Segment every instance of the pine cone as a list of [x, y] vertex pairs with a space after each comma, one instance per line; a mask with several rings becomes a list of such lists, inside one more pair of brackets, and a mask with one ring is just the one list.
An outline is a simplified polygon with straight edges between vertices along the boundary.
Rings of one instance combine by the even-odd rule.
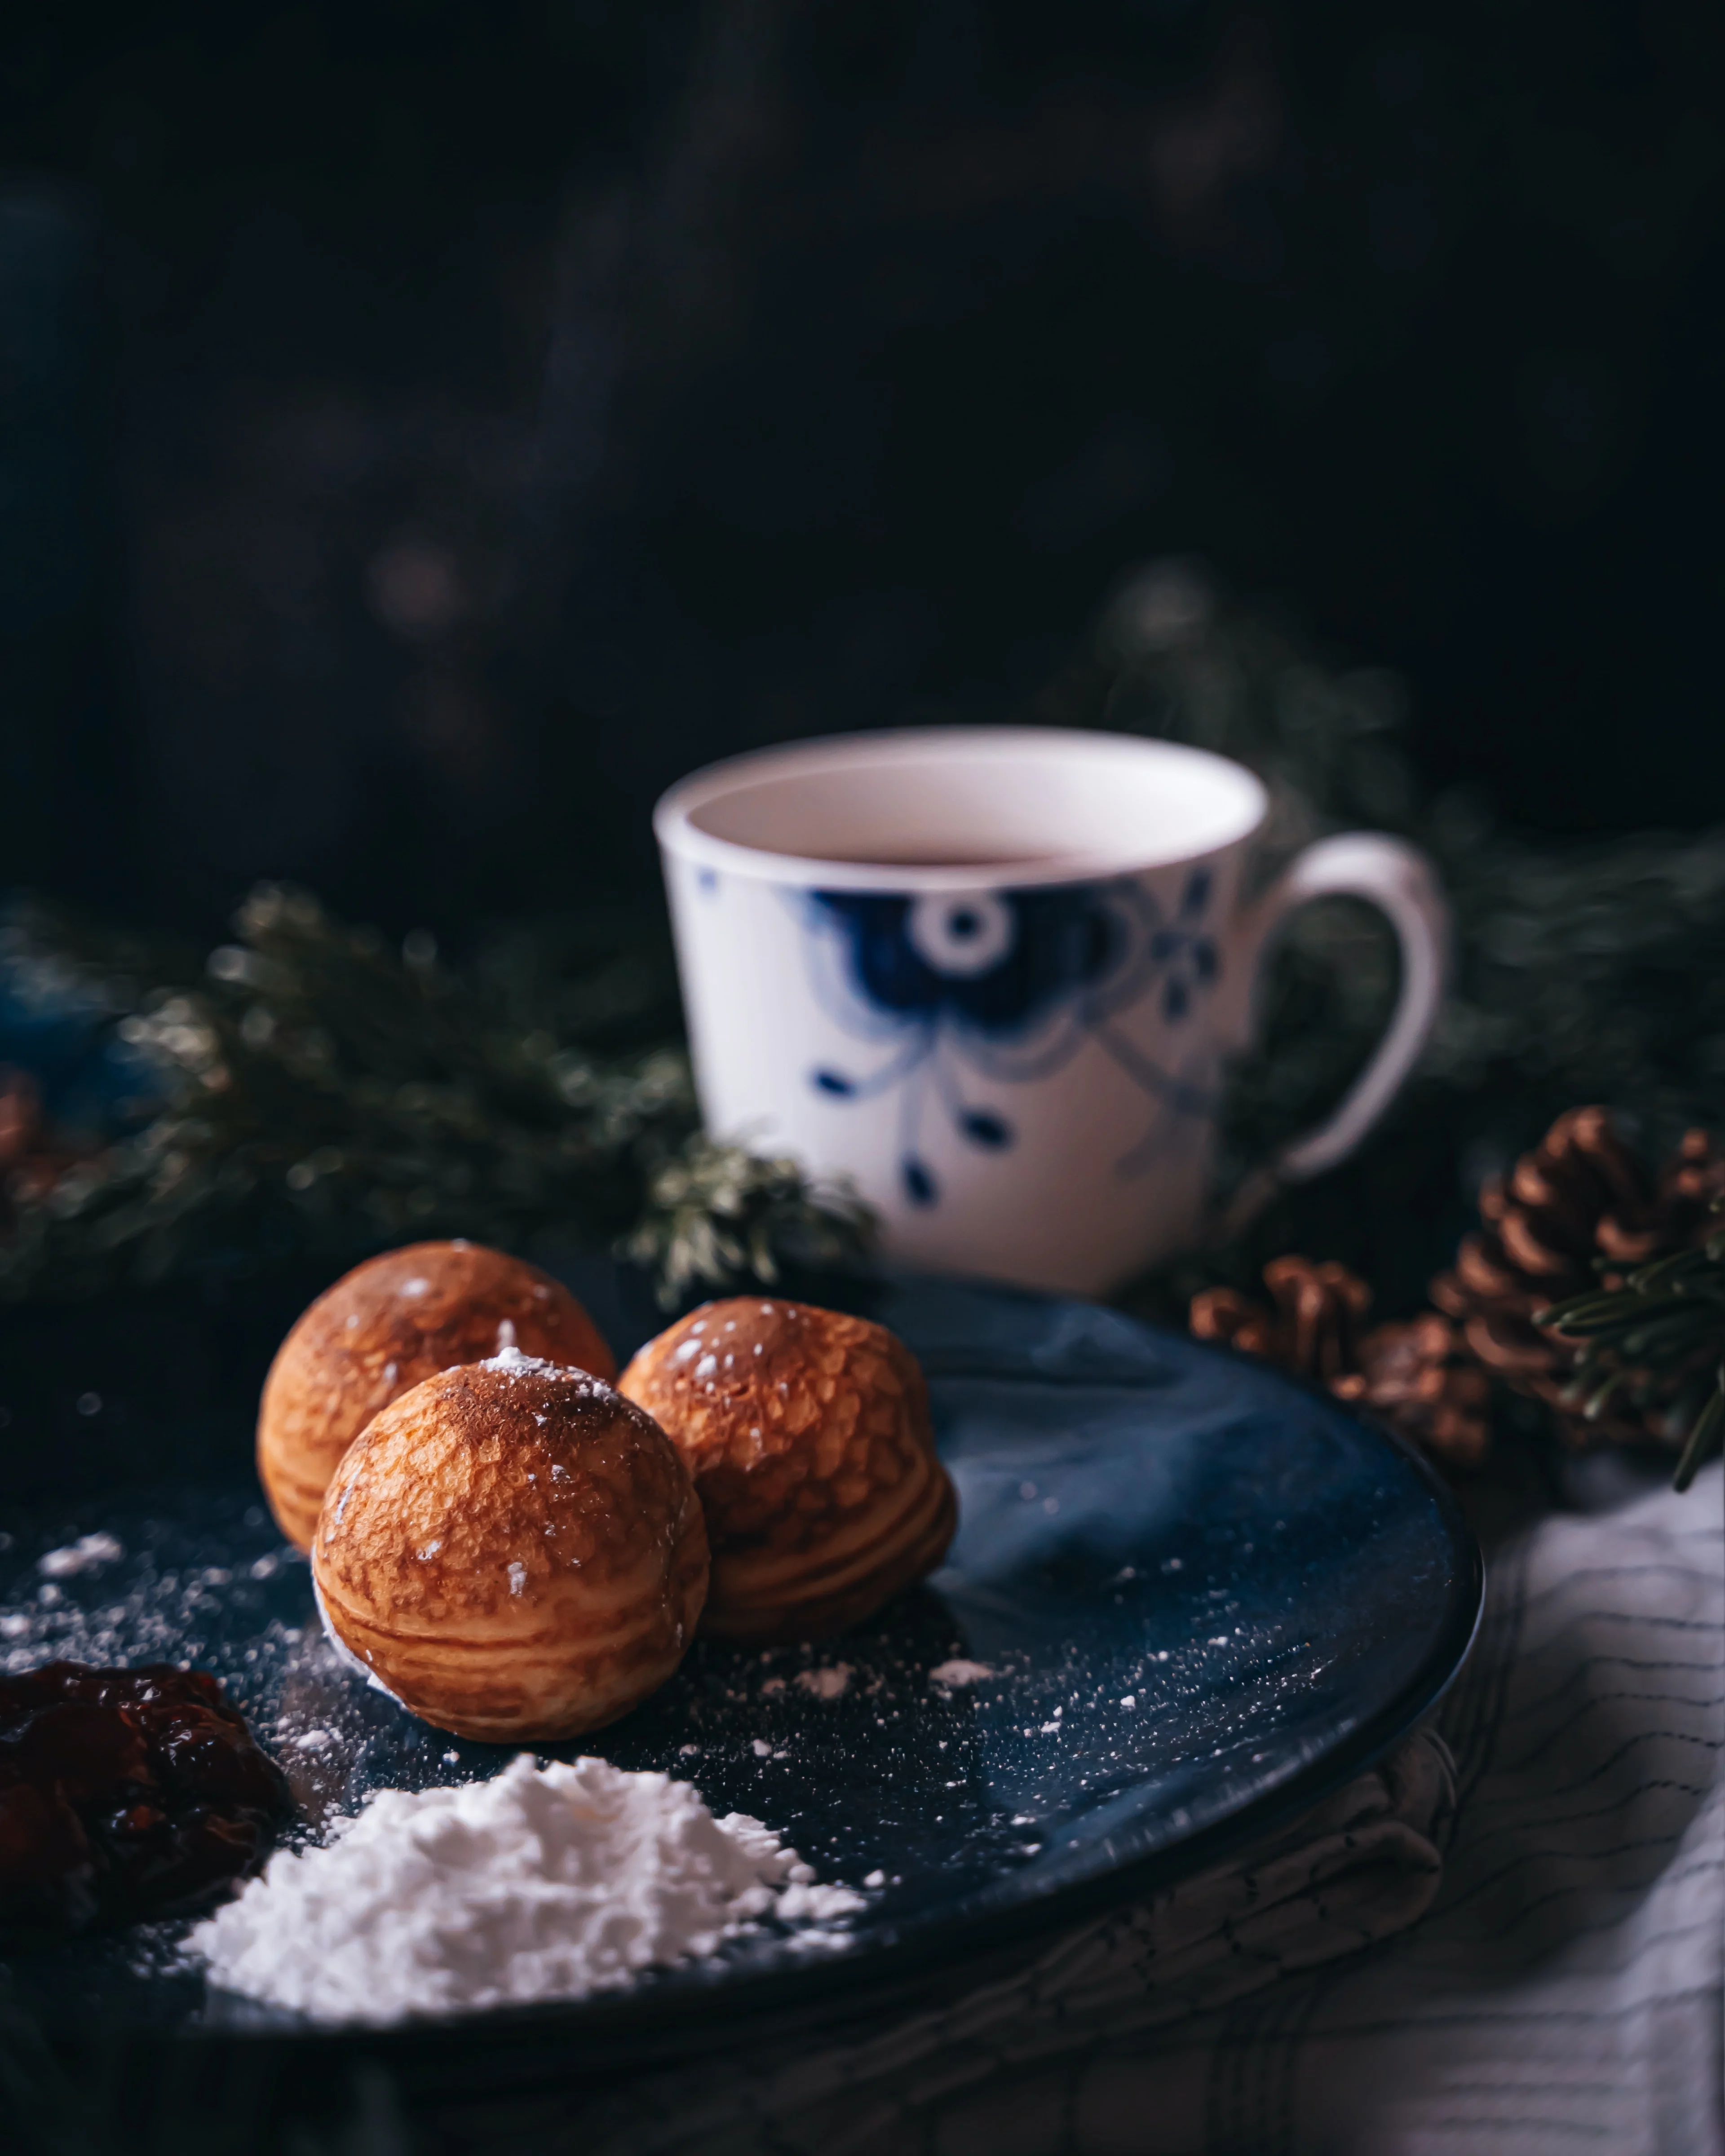
[[1483, 1459], [1490, 1442], [1491, 1379], [1466, 1356], [1460, 1335], [1445, 1317], [1429, 1311], [1406, 1323], [1385, 1322], [1366, 1335], [1360, 1344], [1360, 1371], [1331, 1385], [1339, 1398], [1362, 1402], [1388, 1420], [1405, 1436], [1450, 1465], [1475, 1466]]
[[1430, 1312], [1406, 1324], [1386, 1323], [1363, 1333], [1360, 1328], [1372, 1298], [1365, 1283], [1338, 1264], [1288, 1255], [1266, 1266], [1263, 1276], [1273, 1301], [1268, 1308], [1230, 1289], [1207, 1290], [1193, 1298], [1189, 1322], [1194, 1337], [1224, 1342], [1326, 1385], [1337, 1397], [1372, 1409], [1417, 1444], [1454, 1465], [1472, 1465], [1482, 1458], [1489, 1440], [1489, 1379], [1462, 1356], [1459, 1337], [1444, 1317]]
[[1518, 1392], [1544, 1402], [1566, 1438], [1578, 1445], [1599, 1438], [1635, 1444], [1656, 1435], [1668, 1389], [1633, 1372], [1609, 1405], [1589, 1419], [1570, 1390], [1577, 1348], [1532, 1322], [1535, 1312], [1592, 1287], [1616, 1285], [1624, 1270], [1700, 1242], [1717, 1220], [1711, 1205], [1725, 1188], [1725, 1163], [1704, 1132], [1691, 1132], [1656, 1180], [1615, 1131], [1604, 1108], [1591, 1106], [1569, 1111], [1555, 1122], [1538, 1148], [1521, 1158], [1507, 1178], [1488, 1178], [1479, 1198], [1482, 1229], [1462, 1240], [1454, 1269], [1430, 1284], [1433, 1303], [1461, 1326], [1466, 1348], [1484, 1368]]
[[1317, 1263], [1295, 1255], [1274, 1260], [1263, 1271], [1274, 1306], [1268, 1309], [1227, 1288], [1199, 1292], [1190, 1306], [1189, 1327], [1195, 1337], [1225, 1342], [1291, 1372], [1328, 1383], [1358, 1368], [1356, 1337], [1358, 1322], [1369, 1306], [1370, 1292], [1364, 1283], [1337, 1262]]

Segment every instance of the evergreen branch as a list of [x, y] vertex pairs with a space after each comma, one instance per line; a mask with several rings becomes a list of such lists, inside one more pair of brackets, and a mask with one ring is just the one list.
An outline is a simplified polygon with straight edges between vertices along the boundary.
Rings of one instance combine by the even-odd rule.
[[720, 1145], [696, 1136], [649, 1183], [647, 1210], [622, 1247], [622, 1255], [655, 1272], [663, 1306], [674, 1308], [696, 1284], [741, 1286], [750, 1277], [772, 1286], [787, 1265], [808, 1270], [829, 1270], [845, 1262], [872, 1233], [870, 1213], [847, 1184], [810, 1185], [791, 1158], [759, 1158], [740, 1147]]
[[[657, 1266], [663, 1293], [776, 1278], [780, 1263], [838, 1264], [855, 1258], [866, 1240], [865, 1213], [847, 1194], [814, 1188], [788, 1161], [761, 1162], [701, 1138], [686, 1057], [675, 1047], [603, 1053], [577, 1029], [583, 998], [565, 979], [533, 995], [516, 964], [506, 996], [482, 970], [444, 968], [426, 937], [410, 937], [399, 957], [375, 937], [336, 922], [306, 894], [264, 886], [239, 911], [235, 941], [213, 952], [202, 978], [142, 986], [103, 975], [103, 952], [83, 950], [64, 925], [34, 918], [12, 957], [84, 985], [86, 1000], [108, 1014], [116, 1041], [155, 1080], [156, 1108], [138, 1129], [77, 1162], [42, 1188], [13, 1189], [9, 1231], [0, 1241], [0, 1299], [74, 1296], [208, 1267], [259, 1269], [302, 1256], [335, 1262], [408, 1238], [462, 1235], [514, 1248], [618, 1244]], [[619, 1008], [615, 964], [609, 961], [609, 1024]]]
[[[1586, 1293], [1534, 1313], [1536, 1323], [1577, 1344], [1579, 1351], [1571, 1390], [1590, 1418], [1599, 1415], [1620, 1389], [1652, 1397], [1656, 1379], [1678, 1397], [1666, 1417], [1666, 1435], [1681, 1446], [1673, 1485], [1682, 1491], [1725, 1441], [1725, 1251], [1717, 1234], [1703, 1247], [1676, 1254], [1628, 1273], [1619, 1286]], [[1713, 1373], [1704, 1387], [1700, 1381], [1703, 1372]]]

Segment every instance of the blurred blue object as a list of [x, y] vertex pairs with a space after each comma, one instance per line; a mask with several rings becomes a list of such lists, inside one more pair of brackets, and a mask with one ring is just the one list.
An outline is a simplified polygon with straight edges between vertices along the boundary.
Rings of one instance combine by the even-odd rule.
[[167, 1097], [167, 1079], [160, 1066], [119, 1036], [118, 1022], [127, 1006], [108, 984], [59, 957], [44, 955], [18, 923], [0, 914], [0, 1065], [23, 1070], [35, 1081], [47, 1118], [67, 1136], [94, 1141], [116, 1137], [144, 1119]]

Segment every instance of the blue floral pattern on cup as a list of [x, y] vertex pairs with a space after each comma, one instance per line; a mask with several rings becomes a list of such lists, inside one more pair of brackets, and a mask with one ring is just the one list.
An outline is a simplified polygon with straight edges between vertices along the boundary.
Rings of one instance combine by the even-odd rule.
[[860, 1101], [898, 1093], [901, 1180], [908, 1199], [923, 1208], [938, 1204], [941, 1188], [919, 1138], [931, 1098], [966, 1143], [988, 1152], [1005, 1152], [1016, 1139], [1010, 1114], [976, 1094], [975, 1078], [993, 1086], [1029, 1084], [1062, 1069], [1086, 1042], [1095, 1042], [1140, 1086], [1154, 1108], [1147, 1137], [1118, 1163], [1121, 1173], [1142, 1173], [1158, 1154], [1174, 1121], [1214, 1115], [1214, 1095], [1157, 1063], [1115, 1021], [1152, 993], [1165, 1023], [1177, 1028], [1220, 976], [1219, 952], [1205, 923], [1213, 889], [1208, 870], [1192, 870], [1172, 916], [1134, 880], [975, 893], [935, 894], [815, 891], [803, 895], [817, 989], [827, 1010], [855, 1040], [886, 1051], [870, 1070], [824, 1065], [810, 1071], [808, 1082], [835, 1101]]

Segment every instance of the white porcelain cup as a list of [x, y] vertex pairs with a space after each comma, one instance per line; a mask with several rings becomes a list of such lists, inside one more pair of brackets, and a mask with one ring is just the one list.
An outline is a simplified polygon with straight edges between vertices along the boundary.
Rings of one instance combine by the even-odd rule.
[[886, 1254], [911, 1265], [1081, 1293], [1100, 1292], [1207, 1233], [1219, 1089], [1224, 1060], [1251, 1043], [1255, 985], [1271, 936], [1291, 910], [1323, 894], [1349, 893], [1386, 912], [1401, 943], [1400, 998], [1374, 1056], [1329, 1120], [1265, 1165], [1238, 1203], [1240, 1217], [1279, 1182], [1311, 1177], [1344, 1158], [1380, 1116], [1416, 1060], [1437, 1014], [1445, 974], [1447, 911], [1424, 857], [1390, 837], [1351, 834], [1313, 844], [1254, 902], [1242, 896], [1249, 857], [1268, 809], [1264, 787], [1243, 767], [1189, 747], [1111, 735], [1042, 729], [916, 729], [808, 742], [713, 765], [674, 786], [655, 811], [703, 1117], [711, 1133], [795, 1156], [816, 1174], [847, 1173], [880, 1215]]

